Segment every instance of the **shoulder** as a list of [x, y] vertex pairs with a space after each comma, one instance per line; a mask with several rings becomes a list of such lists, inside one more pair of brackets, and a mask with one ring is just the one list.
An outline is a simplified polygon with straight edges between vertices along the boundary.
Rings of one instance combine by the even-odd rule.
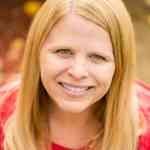
[[0, 87], [0, 123], [7, 118], [7, 116], [11, 113], [14, 108], [14, 106], [16, 99], [19, 87], [20, 82], [21, 81], [18, 80], [8, 83], [7, 84]]
[[136, 81], [136, 90], [139, 101], [139, 111], [140, 119], [144, 122], [146, 129], [139, 137], [138, 150], [150, 150], [150, 85], [147, 84], [142, 81]]
[[147, 84], [142, 81], [138, 81], [140, 80], [136, 81], [136, 84], [137, 94], [140, 99], [141, 104], [142, 103], [145, 102], [143, 103], [147, 102], [147, 104], [149, 104], [148, 106], [150, 106], [150, 89], [150, 84]]
[[10, 83], [7, 83], [7, 84], [0, 87], [0, 149], [2, 149], [2, 143], [4, 135], [3, 134], [3, 128], [5, 123], [9, 117], [13, 112], [15, 108], [15, 104], [16, 100], [19, 87], [20, 81], [18, 80], [16, 81], [14, 81]]
[[145, 118], [147, 125], [147, 129], [150, 130], [150, 85], [145, 83], [142, 81], [137, 81], [136, 84], [136, 90], [137, 96], [139, 100], [138, 103], [139, 101], [139, 111]]

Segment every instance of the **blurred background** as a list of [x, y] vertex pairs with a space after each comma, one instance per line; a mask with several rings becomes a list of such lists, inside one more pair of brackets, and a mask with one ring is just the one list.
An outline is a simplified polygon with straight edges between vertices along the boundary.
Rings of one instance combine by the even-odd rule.
[[[34, 16], [40, 7], [44, 0], [4, 0], [0, 2], [0, 85], [1, 85], [17, 78], [19, 74], [20, 70], [20, 66], [22, 58], [24, 51], [24, 45], [27, 33], [31, 22]], [[150, 63], [150, 0], [124, 0], [125, 3], [132, 17], [135, 29], [137, 46], [137, 76], [138, 78], [143, 80], [148, 83], [150, 83], [150, 71], [149, 67]]]

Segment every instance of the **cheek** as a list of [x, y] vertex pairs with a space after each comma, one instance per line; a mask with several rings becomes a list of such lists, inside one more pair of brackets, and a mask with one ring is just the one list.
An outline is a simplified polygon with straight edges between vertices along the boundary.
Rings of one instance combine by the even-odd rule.
[[115, 66], [112, 62], [112, 64], [108, 64], [100, 66], [99, 66], [92, 71], [93, 73], [93, 75], [97, 81], [98, 85], [100, 85], [99, 87], [105, 90], [108, 90], [111, 84], [113, 76], [114, 76], [115, 70]]
[[107, 80], [105, 81], [110, 80], [114, 77], [113, 76], [115, 71], [115, 67], [114, 63], [110, 63], [108, 64], [102, 64], [95, 67], [92, 67], [91, 69], [92, 75], [93, 73], [96, 77], [98, 79]]
[[70, 63], [66, 61], [60, 60], [62, 59], [57, 59], [56, 57], [47, 55], [46, 57], [41, 57], [40, 61], [40, 65], [41, 75], [42, 76], [49, 78], [54, 77], [54, 78], [58, 76], [60, 75], [58, 74], [60, 74], [66, 70], [69, 66], [68, 66]]

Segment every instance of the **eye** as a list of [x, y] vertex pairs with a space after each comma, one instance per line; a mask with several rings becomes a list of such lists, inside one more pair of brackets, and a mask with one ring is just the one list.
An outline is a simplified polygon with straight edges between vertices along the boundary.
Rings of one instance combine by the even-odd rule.
[[100, 55], [94, 54], [90, 55], [90, 57], [91, 61], [97, 64], [100, 63], [107, 61], [105, 57]]
[[73, 52], [69, 49], [59, 49], [54, 52], [59, 56], [66, 58], [72, 56], [73, 54]]

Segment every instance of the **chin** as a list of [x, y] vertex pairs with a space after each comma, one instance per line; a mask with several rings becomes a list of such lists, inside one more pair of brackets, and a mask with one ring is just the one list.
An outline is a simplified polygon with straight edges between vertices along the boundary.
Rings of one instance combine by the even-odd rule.
[[81, 113], [88, 109], [89, 108], [86, 104], [84, 105], [79, 103], [81, 102], [64, 102], [66, 101], [62, 102], [64, 103], [58, 104], [60, 109], [61, 109], [66, 112], [75, 113]]

